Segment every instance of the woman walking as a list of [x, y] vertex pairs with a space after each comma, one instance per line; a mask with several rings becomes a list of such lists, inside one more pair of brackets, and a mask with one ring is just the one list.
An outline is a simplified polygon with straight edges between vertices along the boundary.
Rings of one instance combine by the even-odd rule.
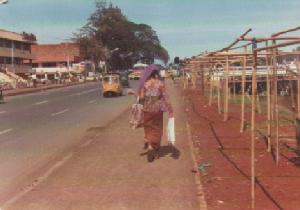
[[164, 83], [160, 78], [159, 74], [159, 70], [156, 65], [152, 64], [147, 67], [144, 71], [139, 83], [139, 97], [140, 103], [144, 104], [144, 130], [145, 134], [144, 138], [145, 142], [145, 149], [148, 149], [148, 161], [151, 162], [155, 159], [160, 157], [159, 156], [158, 152], [160, 148], [161, 139], [163, 134], [163, 112], [169, 112], [169, 117], [173, 117], [173, 112], [171, 104], [169, 102]]

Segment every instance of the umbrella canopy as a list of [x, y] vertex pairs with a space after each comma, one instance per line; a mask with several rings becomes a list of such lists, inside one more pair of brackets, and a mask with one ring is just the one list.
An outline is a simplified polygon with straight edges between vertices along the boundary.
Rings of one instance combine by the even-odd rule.
[[155, 71], [159, 71], [159, 68], [154, 64], [149, 65], [145, 70], [144, 70], [140, 79], [139, 78], [138, 92], [142, 89], [145, 83], [148, 79], [154, 70]]

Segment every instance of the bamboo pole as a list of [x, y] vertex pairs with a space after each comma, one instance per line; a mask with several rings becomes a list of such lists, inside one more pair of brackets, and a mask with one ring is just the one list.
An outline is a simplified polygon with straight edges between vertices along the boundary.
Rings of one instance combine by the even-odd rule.
[[201, 66], [199, 66], [201, 73], [201, 91], [203, 96], [205, 92], [205, 88], [204, 81], [205, 83], [204, 72], [203, 65], [202, 64], [198, 64]]
[[300, 71], [298, 58], [296, 62], [297, 74], [297, 118], [300, 119]]
[[213, 105], [212, 104], [213, 92], [213, 78], [214, 80], [213, 75], [213, 69], [211, 64], [210, 67], [210, 71], [209, 69], [210, 73], [210, 89], [209, 102], [209, 106]]
[[221, 97], [220, 92], [221, 86], [220, 82], [220, 78], [218, 75], [218, 87], [217, 91], [218, 103], [218, 113], [221, 114]]
[[235, 74], [235, 70], [231, 71], [233, 72], [233, 76], [232, 77], [233, 81], [232, 85], [233, 83], [233, 96], [235, 101], [236, 99], [236, 87]]
[[[291, 98], [292, 106], [292, 110], [295, 110], [295, 100], [294, 95], [295, 97], [292, 81], [292, 77], [289, 77], [289, 86]], [[292, 76], [290, 72], [288, 73]]]
[[241, 108], [241, 120], [240, 133], [244, 132], [245, 126], [245, 83], [246, 67], [246, 58], [244, 55], [242, 65], [243, 65], [242, 76], [242, 82], [241, 86], [242, 90], [241, 89], [242, 93]]
[[251, 205], [254, 210], [255, 207], [255, 120], [256, 100], [256, 80], [257, 60], [257, 53], [255, 50], [253, 53], [253, 66], [252, 85], [252, 102], [251, 121]]
[[[276, 52], [276, 48], [273, 48], [272, 51], [273, 70], [274, 80], [274, 97], [275, 113], [274, 117], [275, 117], [274, 121], [275, 131], [276, 152], [276, 163], [278, 166], [279, 162], [279, 124], [278, 120], [279, 116], [278, 109], [278, 86], [277, 69], [277, 65]], [[276, 41], [273, 41], [273, 45], [276, 45]]]
[[300, 149], [300, 143], [299, 145], [298, 135], [297, 133], [299, 124], [300, 116], [300, 69], [298, 57], [297, 58], [296, 62], [297, 74], [297, 110], [296, 127], [296, 133], [297, 145], [297, 149]]
[[225, 75], [225, 82], [224, 86], [225, 84], [224, 92], [225, 90], [224, 101], [224, 121], [227, 121], [228, 119], [228, 100], [229, 90], [228, 83], [229, 83], [228, 79], [229, 69], [229, 62], [228, 57], [226, 57], [226, 61], [225, 72], [224, 77]]
[[186, 78], [186, 65], [183, 69], [183, 74], [182, 78], [183, 88], [186, 89], [186, 80], [185, 82]]
[[194, 64], [191, 72], [191, 77], [192, 85], [192, 89], [196, 89], [197, 74], [197, 66], [198, 65]]
[[258, 90], [258, 85], [256, 81], [256, 86], [257, 92], [256, 96], [257, 100], [256, 98], [257, 107], [257, 111], [260, 115], [262, 113], [261, 108], [260, 100]]
[[[270, 152], [271, 152], [271, 99], [270, 90], [271, 92], [270, 85], [269, 68], [269, 62], [268, 57], [266, 54], [266, 59], [267, 73], [266, 77], [267, 81], [266, 80], [267, 92], [267, 126], [267, 151]], [[268, 46], [268, 41], [266, 41], [266, 46]]]

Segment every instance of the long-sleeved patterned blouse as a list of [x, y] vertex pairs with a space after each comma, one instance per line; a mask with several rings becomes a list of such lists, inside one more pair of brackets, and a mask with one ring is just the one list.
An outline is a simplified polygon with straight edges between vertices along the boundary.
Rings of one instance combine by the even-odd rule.
[[173, 111], [170, 101], [169, 103], [169, 98], [166, 92], [166, 89], [164, 84], [161, 80], [157, 79], [151, 79], [147, 81], [146, 81], [143, 88], [142, 88], [140, 93], [140, 97], [143, 102], [144, 106], [144, 111], [147, 112], [161, 112], [159, 111], [173, 113]]

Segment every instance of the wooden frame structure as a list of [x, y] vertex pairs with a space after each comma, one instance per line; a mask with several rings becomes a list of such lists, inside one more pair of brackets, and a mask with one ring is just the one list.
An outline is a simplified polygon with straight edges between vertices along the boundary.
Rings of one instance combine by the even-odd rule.
[[[245, 98], [246, 74], [247, 64], [252, 64], [251, 87], [251, 175], [251, 206], [255, 209], [255, 184], [256, 180], [255, 171], [255, 154], [256, 120], [256, 113], [260, 108], [259, 104], [258, 89], [257, 85], [258, 77], [257, 72], [259, 59], [264, 59], [266, 64], [266, 73], [265, 78], [266, 86], [267, 108], [267, 151], [271, 153], [272, 147], [272, 142], [274, 139], [276, 155], [276, 164], [278, 165], [280, 156], [279, 145], [279, 119], [278, 96], [278, 65], [277, 58], [286, 55], [300, 55], [300, 51], [290, 52], [285, 52], [279, 51], [280, 48], [297, 44], [300, 44], [300, 37], [296, 36], [282, 36], [288, 33], [300, 30], [300, 26], [279, 32], [273, 34], [269, 37], [262, 38], [246, 37], [252, 29], [247, 30], [228, 46], [217, 51], [208, 53], [203, 53], [191, 59], [189, 65], [198, 65], [197, 70], [193, 67], [193, 71], [201, 71], [202, 83], [201, 88], [204, 95], [206, 84], [205, 86], [204, 81], [209, 81], [209, 107], [213, 102], [213, 93], [216, 86], [217, 88], [217, 104], [219, 113], [221, 113], [221, 102], [220, 98], [221, 84], [220, 78], [218, 78], [218, 84], [214, 85], [216, 80], [215, 75], [217, 75], [215, 65], [221, 65], [223, 69], [223, 88], [224, 92], [223, 111], [224, 122], [228, 120], [229, 106], [229, 94], [230, 96], [229, 81], [230, 76], [234, 78], [233, 82], [235, 83], [235, 72], [231, 73], [230, 63], [239, 63], [242, 68], [241, 79], [241, 122], [239, 131], [243, 132], [245, 128]], [[297, 58], [297, 72], [292, 72], [297, 78], [297, 113], [295, 116], [300, 120], [300, 64]], [[248, 42], [240, 46], [235, 46], [241, 42]], [[240, 50], [241, 48], [244, 52], [231, 52], [234, 50]], [[291, 84], [291, 72], [289, 72], [289, 84]], [[252, 51], [248, 50], [248, 46], [252, 46]], [[294, 97], [293, 91], [291, 96]], [[268, 42], [272, 42], [271, 46]], [[264, 46], [257, 46], [264, 44]], [[234, 96], [236, 92], [234, 89]], [[274, 135], [271, 134], [273, 130]]]

